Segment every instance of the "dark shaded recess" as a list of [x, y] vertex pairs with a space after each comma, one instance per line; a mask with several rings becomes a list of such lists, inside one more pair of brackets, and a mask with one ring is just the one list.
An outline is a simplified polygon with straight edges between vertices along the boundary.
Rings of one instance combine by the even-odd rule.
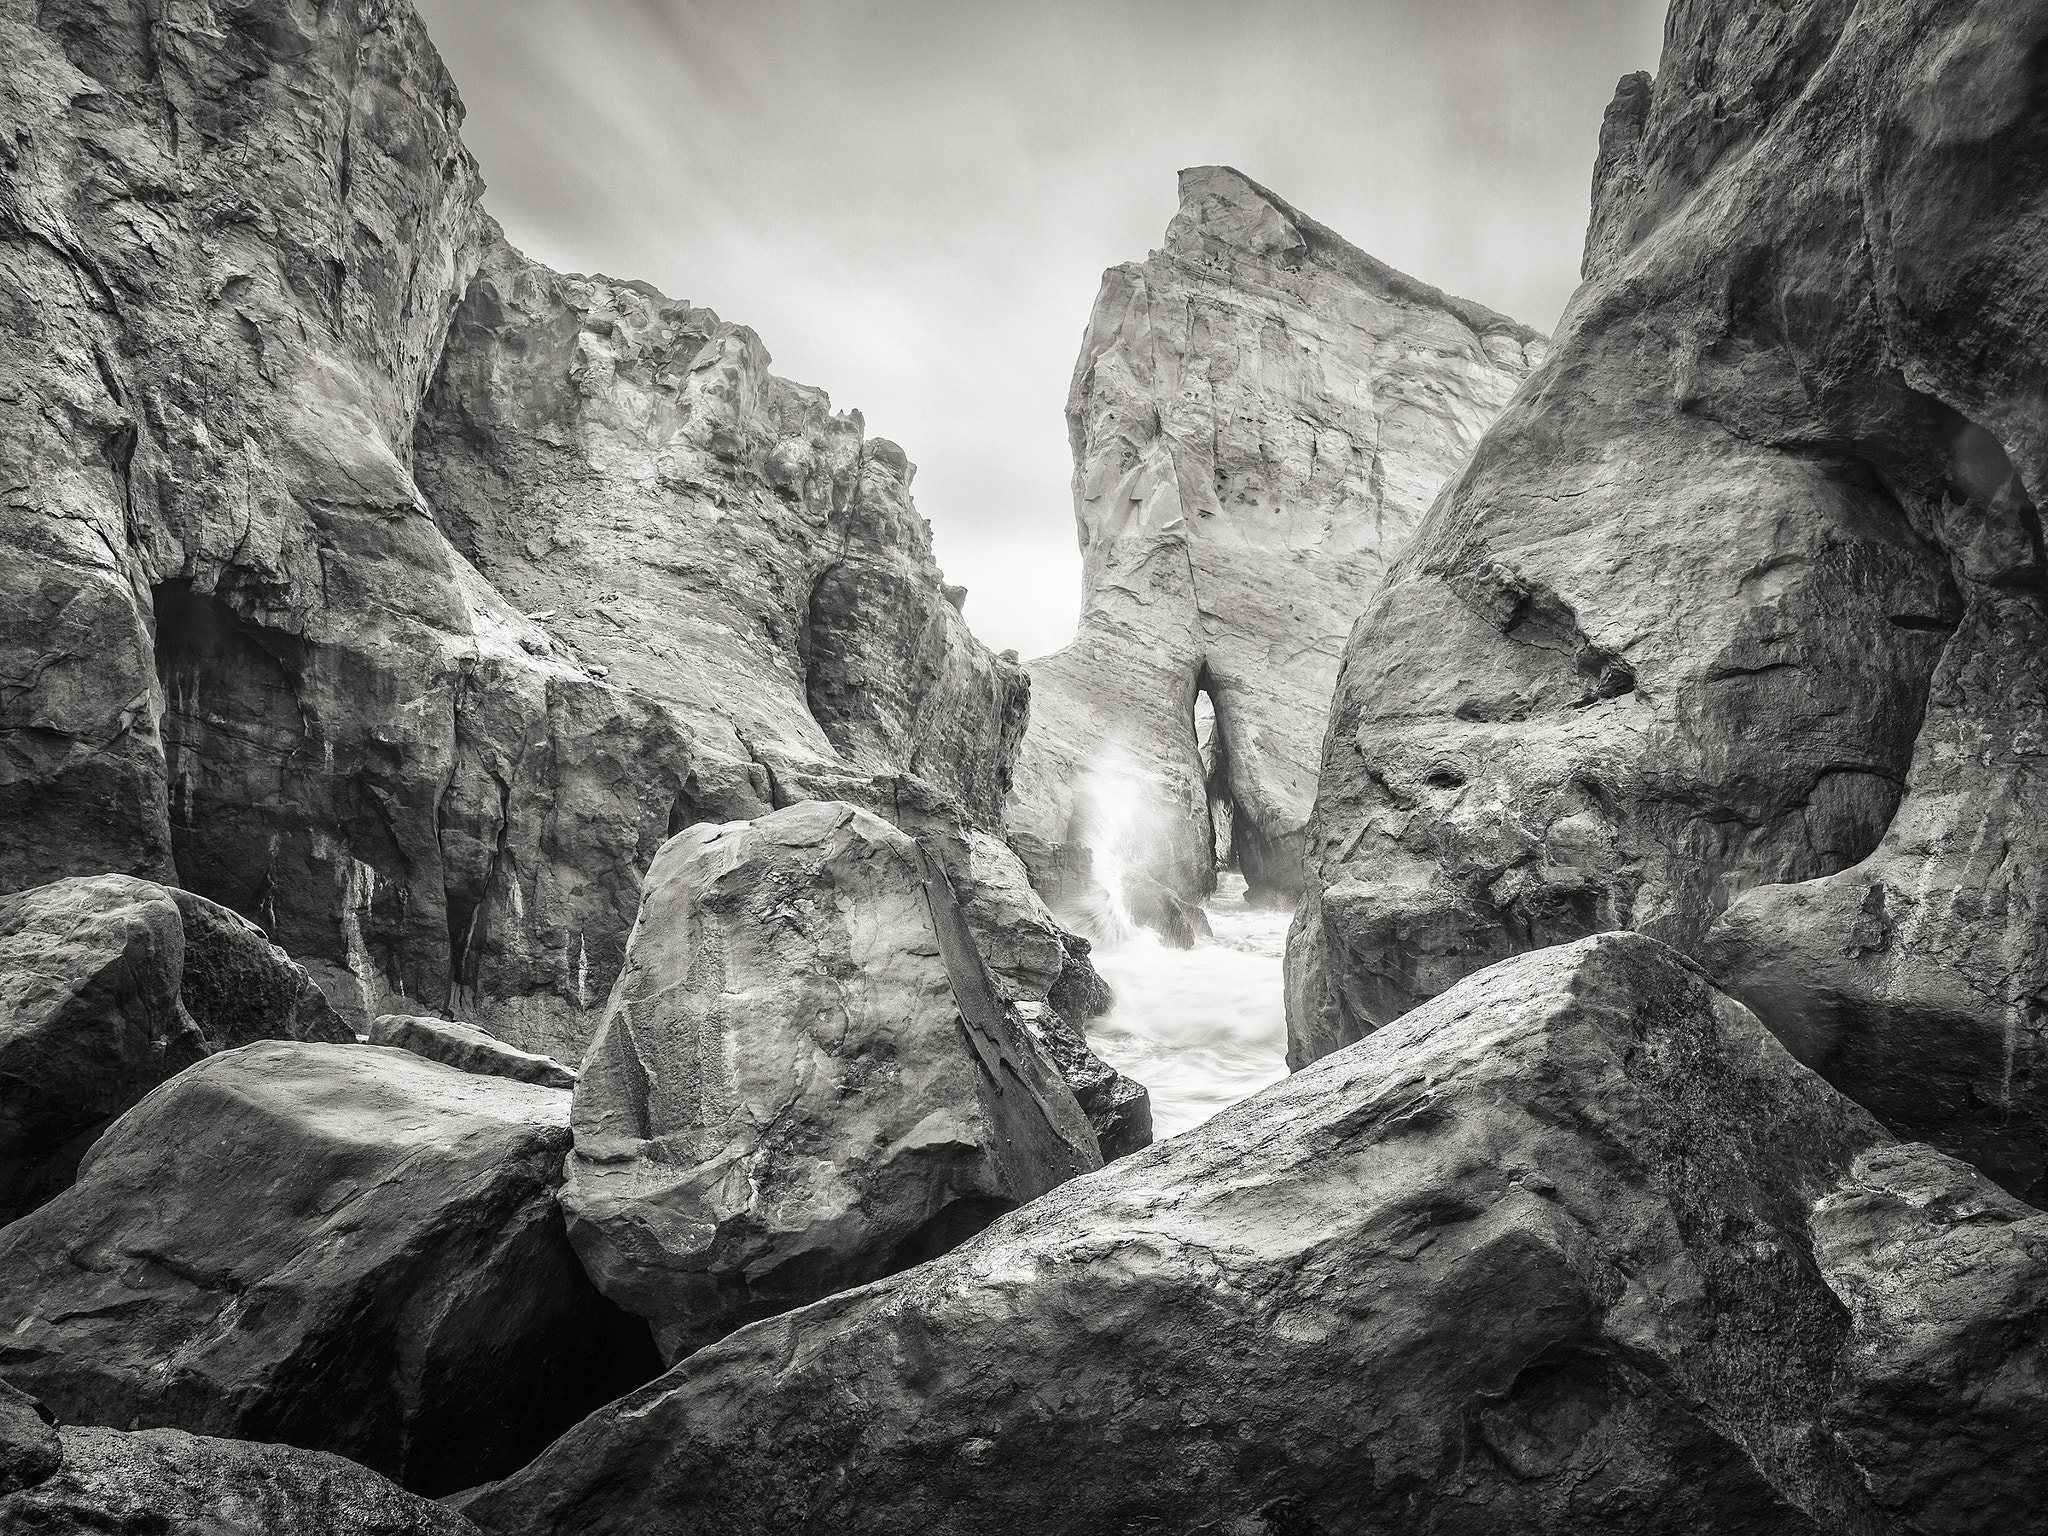
[[855, 748], [853, 722], [861, 712], [861, 683], [845, 642], [859, 605], [858, 584], [842, 563], [836, 563], [823, 570], [814, 581], [806, 604], [804, 624], [797, 638], [800, 659], [804, 669], [806, 701], [810, 713], [837, 752], [850, 756]]
[[967, 1196], [953, 1200], [909, 1233], [891, 1254], [880, 1272], [882, 1277], [898, 1274], [917, 1265], [942, 1256], [978, 1234], [1002, 1215], [1017, 1208], [1016, 1202], [992, 1196]]
[[[1205, 774], [1205, 789], [1215, 870], [1237, 870], [1246, 880], [1248, 902], [1254, 905], [1291, 906], [1300, 894], [1299, 852], [1272, 838], [1237, 804], [1232, 784], [1232, 756], [1221, 703], [1214, 681], [1205, 663], [1196, 678], [1196, 710], [1190, 721]], [[1207, 699], [1211, 723], [1207, 741], [1202, 740], [1199, 725], [1199, 701]]]

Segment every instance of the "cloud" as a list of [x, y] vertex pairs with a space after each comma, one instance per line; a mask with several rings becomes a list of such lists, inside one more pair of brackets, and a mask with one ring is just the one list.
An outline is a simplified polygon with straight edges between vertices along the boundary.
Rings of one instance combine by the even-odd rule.
[[1654, 65], [1663, 7], [1655, 0], [1039, 0], [418, 0], [471, 110], [466, 135], [492, 187], [486, 199], [516, 244], [556, 268], [634, 276], [756, 328], [786, 375], [823, 387], [921, 465], [916, 491], [950, 577], [971, 587], [967, 616], [990, 644], [1043, 655], [1070, 635], [1079, 594], [1063, 404], [1075, 353], [1102, 270], [1156, 247], [1174, 207], [1174, 173], [1186, 164], [1232, 163], [1394, 267], [1547, 328], [1574, 286], [1599, 118], [1619, 74]]

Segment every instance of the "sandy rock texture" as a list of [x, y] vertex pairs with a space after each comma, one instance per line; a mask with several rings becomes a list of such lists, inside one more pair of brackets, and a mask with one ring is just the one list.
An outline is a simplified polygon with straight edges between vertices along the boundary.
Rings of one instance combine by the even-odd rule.
[[0, 1374], [43, 1400], [60, 1421], [279, 1441], [337, 1452], [430, 1495], [453, 1491], [510, 1471], [580, 1416], [658, 1369], [645, 1327], [599, 1297], [575, 1262], [554, 1197], [570, 1141], [568, 1093], [460, 1071], [382, 1047], [266, 1042], [210, 1057], [157, 1089], [95, 1143], [70, 1190], [0, 1232]]
[[751, 1321], [943, 1253], [1000, 1213], [1102, 1163], [1092, 1128], [1054, 1064], [996, 996], [940, 866], [909, 836], [854, 806], [817, 800], [740, 823], [694, 827], [666, 844], [654, 864], [624, 970], [575, 1090], [574, 1143], [563, 1199], [575, 1248], [598, 1286], [626, 1309], [647, 1317], [670, 1361]]
[[[1085, 594], [1076, 640], [1032, 666], [1032, 721], [1010, 805], [1011, 827], [1042, 889], [1108, 884], [1150, 926], [1171, 926], [1173, 903], [1207, 895], [1219, 846], [1240, 864], [1255, 895], [1292, 899], [1342, 642], [1370, 589], [1545, 346], [1538, 332], [1394, 272], [1231, 168], [1209, 166], [1180, 173], [1180, 206], [1159, 252], [1106, 273], [1084, 339], [1067, 406]], [[1196, 739], [1197, 696], [1213, 708], [1214, 732], [1206, 753]], [[1074, 868], [1076, 848], [1092, 850], [1096, 869]]]
[[0, 1500], [0, 1532], [37, 1536], [41, 1533], [162, 1532], [210, 1536], [475, 1536], [475, 1527], [460, 1515], [339, 1456], [282, 1445], [244, 1443], [160, 1429], [127, 1434], [110, 1428], [66, 1427], [61, 1430], [63, 1463], [42, 1481]]
[[934, 568], [903, 455], [812, 389], [775, 379], [753, 334], [628, 283], [555, 277], [516, 256], [481, 210], [456, 92], [406, 0], [256, 10], [215, 0], [166, 12], [141, 0], [0, 8], [0, 207], [0, 401], [0, 878], [0, 891], [107, 869], [176, 883], [251, 919], [310, 970], [353, 1029], [395, 1011], [460, 1014], [525, 1047], [576, 1057], [600, 1018], [653, 852], [676, 829], [811, 797], [804, 776], [916, 774], [993, 830], [1026, 709], [1023, 672], [975, 643]]
[[1365, 611], [1347, 649], [1309, 844], [1311, 879], [1290, 948], [1291, 1059], [1312, 1061], [1502, 956], [1607, 928], [1636, 927], [1698, 956], [1805, 1060], [1897, 1129], [1975, 1162], [2016, 1193], [2048, 1190], [2041, 1049], [2043, 814], [2027, 755], [2045, 722], [2037, 674], [2048, 595], [2035, 507], [2048, 490], [2048, 134], [2038, 62], [2048, 19], [2026, 5], [1805, 0], [1764, 15], [1715, 0], [1680, 0], [1658, 77], [1625, 80], [1604, 124], [1584, 284], [1545, 363], [1494, 425]]
[[1128, 1531], [1582, 1533], [2041, 1531], [2043, 1374], [2043, 1223], [1962, 1164], [1889, 1138], [1873, 1119], [1794, 1061], [1750, 1014], [1657, 940], [1619, 933], [1511, 961], [1190, 1132], [1044, 1196], [952, 1254], [907, 1274], [744, 1329], [579, 1425], [533, 1464], [467, 1506], [472, 1519], [497, 1533]]
[[549, 1057], [522, 1051], [509, 1045], [476, 1026], [436, 1018], [384, 1015], [374, 1021], [368, 1033], [369, 1044], [396, 1048], [477, 1075], [496, 1076], [563, 1090], [574, 1089], [577, 1073]]
[[86, 1149], [111, 1121], [161, 1081], [214, 1051], [264, 1038], [352, 1041], [307, 975], [241, 917], [185, 892], [120, 874], [57, 881], [0, 898], [0, 1225], [27, 1211], [68, 1186]]

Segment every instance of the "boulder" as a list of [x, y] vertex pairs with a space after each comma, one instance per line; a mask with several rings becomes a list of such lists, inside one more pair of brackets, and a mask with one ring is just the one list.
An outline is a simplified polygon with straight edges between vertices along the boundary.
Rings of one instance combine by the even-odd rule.
[[44, 1481], [57, 1470], [64, 1458], [63, 1447], [52, 1417], [37, 1399], [0, 1380], [0, 1498]]
[[167, 1532], [203, 1536], [475, 1536], [476, 1527], [462, 1516], [339, 1456], [285, 1445], [252, 1444], [161, 1429], [130, 1433], [104, 1428], [66, 1426], [62, 1431], [63, 1467], [31, 1488], [0, 1498], [0, 1530], [8, 1533]]
[[64, 880], [0, 899], [0, 1223], [14, 1219], [65, 1187], [90, 1143], [109, 1121], [169, 1075], [207, 1054], [208, 1043], [178, 1001], [186, 938], [178, 907], [169, 893], [155, 884], [119, 875]]
[[548, 1056], [521, 1051], [474, 1025], [434, 1018], [382, 1015], [374, 1021], [369, 1032], [369, 1044], [398, 1048], [476, 1075], [495, 1076], [562, 1090], [574, 1089], [578, 1074]]
[[404, 1052], [368, 1046], [264, 1042], [210, 1057], [155, 1090], [96, 1142], [71, 1189], [0, 1233], [0, 1373], [42, 1398], [62, 1422], [189, 1431], [332, 1450], [431, 1495], [507, 1473], [584, 1412], [647, 1376], [654, 1364], [645, 1329], [592, 1291], [567, 1243], [554, 1195], [569, 1142], [569, 1096], [559, 1090], [464, 1073]]
[[2036, 999], [2048, 985], [2043, 801], [2029, 755], [2048, 722], [2036, 673], [2048, 630], [2048, 578], [2035, 527], [2048, 487], [2048, 156], [2033, 65], [2048, 29], [2039, 7], [1918, 0], [1868, 7], [1800, 0], [1760, 20], [1751, 6], [1705, 0], [1675, 12], [1658, 77], [1625, 81], [1603, 129], [1585, 276], [1546, 361], [1491, 428], [1366, 607], [1346, 649], [1309, 842], [1310, 877], [1289, 960], [1290, 1059], [1313, 1061], [1503, 956], [1614, 927], [1647, 931], [1698, 957], [1798, 1052], [1897, 1130], [1974, 1161], [2023, 1197], [2048, 1193], [2048, 1069]]
[[[1113, 1531], [1587, 1533], [1799, 1532], [1903, 1536], [1921, 1509], [1979, 1530], [2042, 1531], [2048, 1517], [2007, 1497], [2044, 1471], [2041, 1292], [2048, 1262], [2036, 1229], [1959, 1164], [1891, 1141], [1873, 1119], [1793, 1060], [1750, 1014], [1654, 939], [1617, 933], [1508, 962], [1191, 1131], [1054, 1191], [918, 1270], [743, 1329], [579, 1425], [534, 1463], [469, 1504], [470, 1517], [499, 1536], [583, 1533]], [[1979, 1493], [1947, 1486], [1952, 1472], [2004, 1460]]]
[[1219, 856], [1242, 869], [1255, 895], [1292, 900], [1339, 654], [1362, 599], [1545, 346], [1537, 331], [1394, 272], [1235, 170], [1212, 165], [1180, 172], [1180, 204], [1159, 252], [1106, 273], [1085, 334], [1067, 406], [1084, 585], [1077, 638], [1056, 654], [1032, 663], [1032, 715], [1009, 806], [1009, 823], [1042, 891], [1068, 885], [1073, 844], [1093, 851], [1096, 879], [1053, 906], [1063, 921], [1078, 922], [1105, 897], [1171, 938], [1210, 889]]
[[179, 911], [186, 942], [180, 978], [180, 1000], [214, 1050], [231, 1049], [262, 1039], [288, 1039], [353, 1044], [356, 1038], [309, 975], [246, 917], [194, 893], [173, 887], [167, 892]]
[[745, 1323], [916, 1263], [959, 1242], [993, 1217], [1102, 1162], [1087, 1118], [1032, 1036], [1012, 1021], [992, 989], [943, 872], [912, 838], [855, 806], [813, 800], [746, 822], [692, 827], [665, 845], [650, 872], [624, 970], [575, 1090], [575, 1142], [563, 1198], [576, 1251], [604, 1294], [651, 1321], [665, 1358], [673, 1360]]
[[1072, 1091], [1094, 1133], [1104, 1163], [1151, 1145], [1153, 1135], [1150, 1095], [1145, 1086], [1117, 1071], [1093, 1051], [1084, 1034], [1054, 1006], [1022, 1002], [1013, 1005], [1015, 1014]]

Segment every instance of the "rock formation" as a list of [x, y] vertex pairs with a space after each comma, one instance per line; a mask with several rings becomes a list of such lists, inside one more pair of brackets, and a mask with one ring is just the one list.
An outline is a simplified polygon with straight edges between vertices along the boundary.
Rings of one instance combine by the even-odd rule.
[[[1036, 880], [1064, 917], [1098, 880], [1154, 925], [1170, 925], [1173, 904], [1208, 894], [1219, 847], [1243, 869], [1255, 897], [1292, 899], [1343, 637], [1382, 571], [1545, 346], [1537, 332], [1394, 272], [1232, 169], [1205, 166], [1180, 173], [1181, 206], [1158, 253], [1107, 272], [1087, 329], [1067, 406], [1085, 590], [1078, 635], [1064, 650], [1033, 664], [1033, 716], [1010, 807], [1011, 826]], [[1207, 752], [1196, 738], [1198, 699], [1214, 710]]]
[[1102, 1163], [1089, 1122], [1033, 1035], [1012, 1021], [991, 987], [943, 872], [912, 838], [854, 806], [812, 801], [744, 823], [697, 827], [669, 841], [655, 860], [624, 970], [575, 1092], [575, 1142], [563, 1198], [577, 1252], [603, 1292], [649, 1320], [670, 1361], [751, 1321], [943, 1253], [1000, 1213]]
[[1297, 1064], [1360, 1036], [1498, 957], [1605, 928], [1635, 927], [1698, 955], [1802, 1057], [1895, 1128], [1974, 1161], [2015, 1192], [2048, 1191], [2048, 1105], [2040, 997], [2048, 986], [2040, 797], [2027, 758], [2045, 723], [2037, 675], [2048, 602], [2036, 506], [2048, 492], [2048, 145], [2039, 60], [2048, 23], [2035, 7], [1803, 0], [1761, 19], [1735, 5], [1677, 7], [1659, 77], [1625, 80], [1603, 130], [1585, 275], [1550, 357], [1489, 432], [1364, 613], [1347, 649], [1310, 840], [1311, 879], [1290, 952], [1290, 1035]]
[[578, 1073], [546, 1056], [520, 1051], [472, 1025], [432, 1018], [385, 1015], [374, 1021], [368, 1034], [370, 1044], [395, 1048], [475, 1074], [502, 1077], [556, 1089], [573, 1090]]
[[266, 1037], [353, 1042], [305, 973], [238, 916], [190, 894], [123, 875], [66, 879], [0, 899], [0, 1226], [67, 1187], [84, 1152], [111, 1120], [167, 1077], [216, 1050]]
[[253, 1444], [158, 1429], [128, 1434], [109, 1428], [64, 1427], [61, 1434], [62, 1464], [25, 1489], [0, 1498], [0, 1531], [34, 1533], [174, 1531], [212, 1536], [475, 1536], [475, 1526], [459, 1515], [338, 1456], [281, 1445]]
[[646, 864], [673, 831], [815, 796], [812, 778], [919, 775], [966, 820], [996, 830], [1026, 706], [1023, 672], [975, 643], [934, 567], [903, 454], [808, 388], [776, 379], [754, 334], [631, 283], [554, 276], [512, 253], [481, 210], [454, 89], [405, 0], [361, 0], [270, 18], [210, 0], [170, 23], [141, 0], [82, 0], [0, 13], [0, 111], [10, 143], [0, 187], [0, 396], [24, 405], [0, 416], [0, 891], [108, 869], [178, 883], [250, 918], [311, 971], [358, 1030], [381, 1012], [457, 1012], [525, 1047], [580, 1053], [618, 970]]
[[589, 1409], [644, 1379], [657, 1367], [645, 1330], [593, 1291], [568, 1246], [554, 1196], [570, 1141], [566, 1092], [466, 1073], [398, 1051], [359, 1045], [264, 1043], [211, 1057], [156, 1090], [94, 1144], [72, 1189], [0, 1232], [0, 1374], [43, 1399], [61, 1421], [271, 1440], [335, 1451], [430, 1495], [506, 1474]]
[[1193, 1131], [1044, 1196], [952, 1254], [905, 1275], [742, 1330], [581, 1424], [528, 1468], [468, 1503], [470, 1517], [500, 1536], [582, 1533], [1210, 1530], [1514, 1533], [2037, 1531], [2048, 1389], [2046, 1219], [1926, 1147], [1905, 1147], [1783, 1051], [1748, 1013], [1654, 939], [1614, 934], [1507, 963]]

